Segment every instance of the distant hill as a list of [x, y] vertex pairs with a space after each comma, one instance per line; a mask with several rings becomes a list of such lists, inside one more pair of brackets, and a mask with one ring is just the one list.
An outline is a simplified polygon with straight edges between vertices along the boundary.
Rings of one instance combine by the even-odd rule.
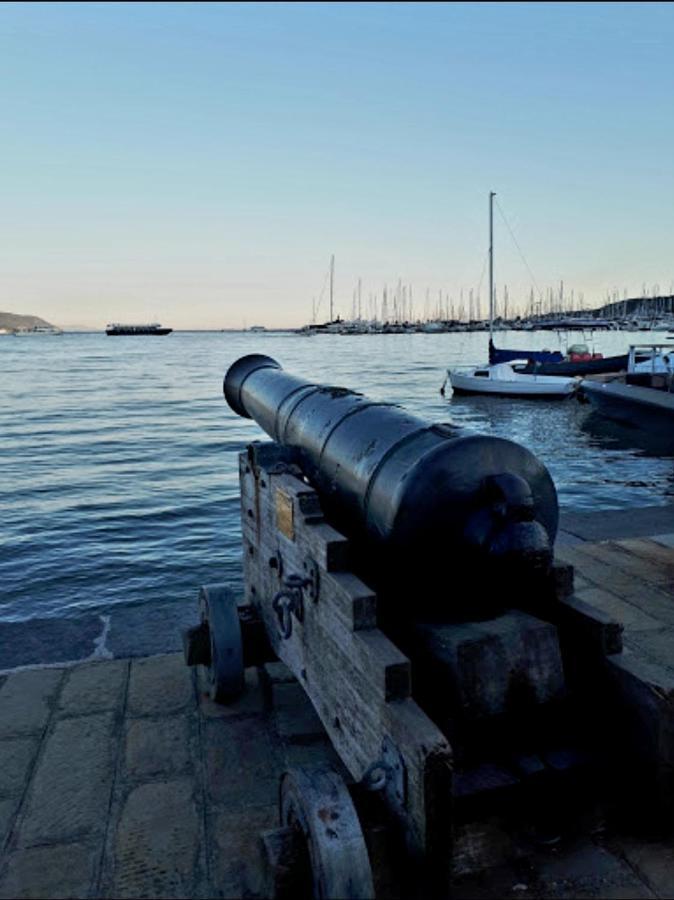
[[11, 330], [22, 328], [31, 328], [37, 325], [41, 325], [53, 327], [52, 324], [41, 318], [36, 316], [26, 315], [22, 315], [4, 312], [0, 312], [0, 328]]
[[628, 316], [632, 315], [640, 317], [647, 317], [674, 313], [674, 294], [648, 297], [634, 297], [608, 303], [598, 309], [596, 313], [601, 316], [613, 317]]

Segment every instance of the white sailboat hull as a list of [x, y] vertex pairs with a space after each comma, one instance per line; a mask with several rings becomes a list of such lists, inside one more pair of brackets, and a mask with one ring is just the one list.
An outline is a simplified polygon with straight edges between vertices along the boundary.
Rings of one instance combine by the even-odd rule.
[[[479, 367], [468, 370], [448, 370], [448, 380], [455, 394], [474, 394], [514, 397], [564, 398], [573, 394], [576, 389], [579, 379], [572, 377], [555, 375], [531, 374], [518, 371], [526, 366], [527, 360], [512, 359], [507, 361]], [[494, 326], [493, 234], [493, 200], [496, 194], [490, 190], [489, 199], [489, 316], [490, 348], [492, 348], [492, 333]]]
[[511, 363], [503, 363], [491, 366], [484, 366], [469, 370], [448, 370], [448, 378], [454, 393], [461, 394], [488, 394], [501, 396], [542, 397], [557, 397], [561, 398], [571, 395], [576, 389], [578, 379], [553, 376], [517, 373]]

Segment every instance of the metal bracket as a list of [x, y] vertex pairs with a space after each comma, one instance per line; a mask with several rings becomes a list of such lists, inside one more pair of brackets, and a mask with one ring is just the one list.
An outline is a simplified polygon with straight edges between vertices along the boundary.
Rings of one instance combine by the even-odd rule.
[[405, 809], [407, 800], [407, 775], [404, 761], [397, 748], [390, 738], [384, 737], [382, 744], [382, 750], [380, 758], [370, 765], [362, 777], [361, 783], [366, 790], [375, 792], [382, 791], [390, 808], [398, 813], [403, 813]]
[[273, 597], [272, 607], [277, 616], [281, 635], [286, 641], [292, 634], [292, 615], [301, 623], [304, 618], [304, 609], [303, 590], [311, 585], [311, 579], [294, 574], [290, 574], [284, 580], [284, 588]]
[[305, 573], [305, 584], [307, 595], [312, 601], [317, 602], [319, 598], [320, 586], [320, 570], [318, 565], [312, 557], [307, 557], [303, 563], [303, 569]]

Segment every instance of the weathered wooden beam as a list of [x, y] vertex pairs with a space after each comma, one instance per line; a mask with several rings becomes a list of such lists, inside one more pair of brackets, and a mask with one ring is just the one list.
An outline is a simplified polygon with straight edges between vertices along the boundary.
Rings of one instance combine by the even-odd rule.
[[608, 680], [613, 689], [613, 709], [612, 727], [616, 750], [615, 757], [625, 769], [622, 789], [628, 802], [637, 807], [637, 814], [646, 814], [651, 825], [669, 830], [674, 826], [674, 675], [670, 666], [659, 664], [647, 657], [636, 647], [626, 649], [623, 654], [609, 657], [606, 666]]
[[[436, 870], [447, 875], [451, 866], [451, 748], [442, 733], [411, 698], [410, 660], [377, 627], [376, 595], [350, 571], [350, 548], [346, 539], [323, 520], [317, 496], [304, 480], [276, 463], [267, 466], [259, 444], [252, 455], [242, 454], [240, 464], [246, 600], [257, 608], [275, 652], [294, 674], [309, 697], [331, 741], [351, 777], [357, 782], [383, 757], [399, 759], [400, 790], [385, 789], [386, 800], [410, 851], [427, 861], [436, 853]], [[280, 627], [279, 608], [292, 607], [289, 629]], [[288, 597], [289, 584], [303, 584], [292, 599]]]
[[570, 596], [559, 601], [558, 612], [558, 622], [561, 640], [569, 642], [569, 649], [572, 653], [575, 645], [594, 650], [600, 657], [621, 653], [623, 648], [623, 625], [611, 616], [576, 596]]
[[414, 627], [418, 660], [423, 663], [424, 695], [442, 717], [441, 722], [457, 716], [476, 718], [502, 715], [516, 706], [516, 696], [524, 694], [527, 702], [547, 703], [562, 696], [564, 692], [564, 676], [557, 632], [554, 625], [518, 610], [512, 610], [492, 619], [478, 622], [418, 624]]
[[561, 600], [572, 595], [574, 591], [574, 567], [570, 564], [555, 560], [552, 568], [551, 575], [554, 593], [557, 600]]

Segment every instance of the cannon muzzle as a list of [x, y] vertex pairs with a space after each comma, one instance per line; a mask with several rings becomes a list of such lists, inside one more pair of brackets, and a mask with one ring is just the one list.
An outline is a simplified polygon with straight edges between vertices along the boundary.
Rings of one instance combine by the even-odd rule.
[[362, 542], [397, 583], [428, 590], [435, 584], [438, 602], [445, 606], [447, 593], [453, 594], [452, 604], [458, 606], [460, 592], [516, 591], [550, 568], [558, 520], [557, 492], [546, 468], [529, 450], [508, 439], [465, 433], [451, 425], [429, 423], [392, 404], [374, 401], [345, 388], [314, 384], [286, 373], [276, 360], [255, 353], [238, 359], [229, 369], [224, 380], [224, 394], [231, 408], [239, 415], [254, 419], [271, 438], [297, 452], [304, 474], [320, 493], [326, 516], [348, 536]]

